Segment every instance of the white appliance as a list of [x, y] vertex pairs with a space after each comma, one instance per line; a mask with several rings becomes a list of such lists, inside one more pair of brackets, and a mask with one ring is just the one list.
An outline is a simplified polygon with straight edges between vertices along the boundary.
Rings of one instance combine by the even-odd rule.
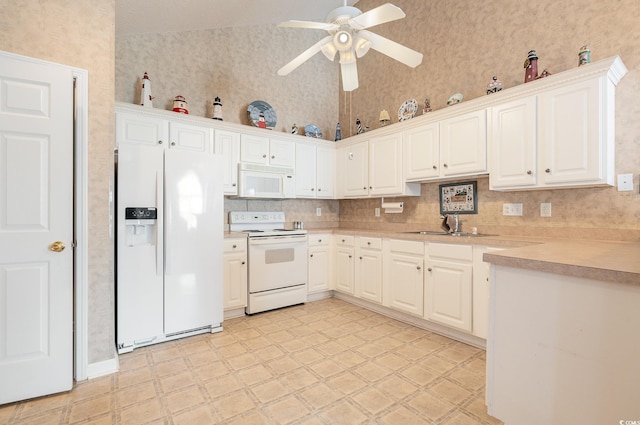
[[295, 178], [294, 169], [285, 167], [279, 167], [244, 163], [240, 163], [238, 167], [238, 173], [239, 187], [238, 196], [246, 198], [295, 198]]
[[248, 234], [248, 299], [246, 313], [251, 314], [306, 302], [307, 298], [308, 263], [307, 252], [307, 231], [302, 229], [284, 229], [285, 217], [284, 212], [229, 212], [230, 232], [244, 232]]
[[117, 348], [119, 353], [129, 352], [138, 347], [205, 332], [217, 332], [222, 330], [223, 310], [222, 260], [223, 218], [222, 159], [216, 155], [156, 146], [121, 144], [117, 153], [117, 213], [116, 276]]

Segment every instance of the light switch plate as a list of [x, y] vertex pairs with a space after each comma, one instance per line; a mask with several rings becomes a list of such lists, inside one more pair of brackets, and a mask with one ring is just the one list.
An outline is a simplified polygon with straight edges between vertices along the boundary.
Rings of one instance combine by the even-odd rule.
[[523, 204], [521, 203], [507, 203], [503, 204], [503, 215], [506, 216], [522, 216], [523, 214]]
[[552, 204], [550, 203], [541, 203], [540, 206], [540, 216], [543, 217], [551, 217], [552, 215]]
[[633, 191], [633, 174], [619, 174], [617, 177], [617, 190], [620, 191]]
[[320, 207], [316, 208], [316, 216], [320, 217], [322, 212]]
[[375, 217], [380, 217], [380, 208], [375, 208], [374, 213], [375, 213]]

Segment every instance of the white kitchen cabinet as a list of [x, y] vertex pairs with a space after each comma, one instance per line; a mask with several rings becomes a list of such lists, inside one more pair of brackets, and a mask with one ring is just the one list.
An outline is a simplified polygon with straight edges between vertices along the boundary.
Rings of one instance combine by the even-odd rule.
[[416, 181], [440, 177], [440, 155], [439, 122], [433, 123], [406, 130], [403, 135], [403, 164], [404, 174], [406, 181]]
[[335, 154], [335, 149], [326, 147], [300, 143], [296, 147], [295, 159], [296, 169], [296, 197], [301, 198], [332, 198], [335, 194], [335, 176], [336, 168], [335, 163], [336, 159]]
[[339, 197], [363, 197], [368, 196], [368, 175], [369, 171], [368, 154], [368, 140], [355, 144], [339, 148], [337, 153], [338, 155], [339, 179]]
[[488, 335], [490, 286], [490, 264], [483, 261], [483, 257], [484, 253], [498, 251], [503, 248], [481, 246], [477, 245], [473, 247], [473, 286], [472, 295], [473, 299], [472, 308], [473, 335], [487, 340]]
[[240, 156], [242, 162], [264, 165], [270, 165], [294, 168], [295, 164], [295, 143], [287, 140], [281, 140], [253, 134], [241, 134], [241, 141]]
[[425, 319], [437, 322], [468, 332], [472, 332], [472, 258], [472, 245], [462, 245], [435, 243], [428, 243], [426, 261], [427, 272], [425, 276]]
[[308, 266], [308, 293], [313, 293], [327, 291], [332, 289], [332, 263], [331, 259], [332, 255], [331, 234], [310, 234], [308, 237], [308, 253], [309, 257]]
[[346, 293], [347, 294], [354, 295], [354, 258], [355, 253], [354, 240], [354, 236], [342, 235], [334, 235], [335, 255], [335, 290]]
[[224, 287], [223, 291], [224, 297], [223, 302], [224, 310], [229, 310], [247, 307], [247, 242], [246, 238], [228, 238], [223, 241], [223, 277]]
[[502, 188], [535, 186], [538, 174], [537, 159], [537, 96], [529, 96], [495, 106], [491, 110], [491, 125], [489, 149], [490, 153], [490, 183], [491, 189], [498, 190]]
[[198, 151], [205, 153], [213, 153], [213, 128], [209, 127], [186, 123], [179, 121], [173, 121], [159, 117], [131, 112], [116, 111], [116, 144], [125, 143], [163, 146], [170, 148]]
[[487, 173], [487, 124], [486, 109], [480, 109], [443, 120], [440, 124], [440, 177], [450, 177]]
[[238, 195], [238, 164], [240, 160], [240, 133], [224, 130], [216, 129], [214, 133], [214, 153], [222, 155], [224, 159], [224, 195]]
[[384, 297], [384, 305], [394, 309], [422, 317], [423, 313], [424, 291], [424, 268], [425, 242], [389, 239], [385, 240], [384, 253], [383, 279]]
[[581, 70], [573, 70], [570, 74], [577, 74], [571, 79], [567, 78], [568, 84], [552, 85], [535, 93], [491, 108], [490, 161], [490, 190], [547, 189], [586, 186], [614, 185], [615, 163], [614, 157], [615, 151], [615, 87], [621, 77], [626, 73], [626, 69], [618, 57], [595, 64], [592, 73], [580, 76]]
[[356, 237], [354, 288], [355, 296], [370, 301], [382, 304], [382, 242], [381, 238], [364, 237]]
[[406, 183], [403, 176], [402, 133], [393, 133], [389, 135], [373, 138], [369, 141], [364, 141], [343, 147], [338, 149], [338, 196], [347, 198], [356, 197], [379, 196], [420, 196], [420, 183]]

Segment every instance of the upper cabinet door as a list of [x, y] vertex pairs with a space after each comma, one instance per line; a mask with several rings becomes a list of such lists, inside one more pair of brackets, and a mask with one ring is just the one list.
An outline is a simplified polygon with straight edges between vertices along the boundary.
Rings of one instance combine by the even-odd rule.
[[403, 183], [402, 164], [402, 133], [394, 133], [386, 136], [376, 138], [372, 138], [369, 144], [369, 194], [373, 195], [402, 194]]
[[296, 150], [296, 157], [295, 161], [296, 167], [296, 179], [295, 183], [296, 189], [295, 191], [296, 197], [303, 197], [312, 198], [316, 197], [316, 164], [317, 160], [316, 155], [316, 147], [312, 145], [300, 144]]
[[403, 135], [403, 164], [405, 180], [410, 181], [421, 180], [439, 177], [440, 171], [439, 127], [438, 123], [433, 123], [405, 131]]
[[557, 88], [541, 94], [540, 98], [541, 168], [543, 183], [550, 185], [557, 185], [580, 182], [603, 182], [606, 178], [606, 167], [608, 139], [606, 113], [606, 103], [601, 101], [601, 93], [606, 90], [604, 77]]
[[348, 197], [367, 196], [369, 192], [368, 186], [368, 141], [364, 141], [353, 145], [341, 148], [339, 152], [342, 170], [343, 186], [343, 196]]
[[[329, 198], [334, 198], [335, 194], [336, 156], [335, 148], [323, 147], [318, 146], [316, 153], [316, 197]], [[299, 145], [298, 148], [303, 145]]]
[[518, 187], [534, 186], [537, 181], [537, 125], [536, 96], [530, 96], [525, 98], [512, 101], [492, 108], [491, 113], [491, 124], [489, 147], [490, 156], [489, 160], [490, 184], [490, 189], [499, 189], [517, 186]]
[[487, 173], [487, 163], [486, 110], [482, 109], [454, 117], [442, 121], [440, 130], [441, 144], [441, 176], [449, 176]]
[[178, 149], [202, 152], [205, 153], [213, 153], [213, 128], [181, 123], [183, 122], [171, 122], [169, 126], [170, 131], [169, 138], [170, 140], [169, 147], [173, 149]]
[[263, 165], [267, 165], [269, 162], [269, 139], [266, 137], [258, 136], [251, 134], [241, 134], [241, 162], [246, 163], [250, 163]]
[[295, 164], [295, 150], [296, 146], [294, 142], [275, 139], [271, 139], [269, 145], [269, 162], [271, 165], [294, 168]]
[[149, 145], [164, 145], [168, 144], [168, 121], [154, 117], [151, 117], [138, 114], [123, 112], [116, 112], [116, 142], [118, 146], [122, 143], [140, 144]]
[[238, 165], [240, 158], [240, 134], [235, 132], [223, 130], [215, 130], [215, 145], [214, 152], [223, 156], [224, 160], [224, 195], [237, 195], [238, 191]]

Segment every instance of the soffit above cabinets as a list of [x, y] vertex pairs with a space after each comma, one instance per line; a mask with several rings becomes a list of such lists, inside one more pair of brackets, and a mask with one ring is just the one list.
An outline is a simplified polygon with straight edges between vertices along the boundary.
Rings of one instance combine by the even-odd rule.
[[[334, 9], [344, 5], [344, 0], [232, 0], [116, 0], [116, 16], [115, 23], [116, 35], [189, 31], [229, 27], [236, 27], [275, 24], [288, 20], [310, 20], [324, 22], [328, 14]], [[352, 6], [359, 0], [347, 0], [347, 5]]]

